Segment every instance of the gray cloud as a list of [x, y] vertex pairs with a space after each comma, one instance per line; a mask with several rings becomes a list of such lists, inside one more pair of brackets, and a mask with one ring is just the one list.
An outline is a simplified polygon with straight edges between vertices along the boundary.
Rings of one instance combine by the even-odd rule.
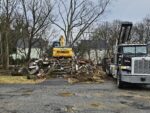
[[149, 14], [150, 14], [150, 0], [114, 0], [110, 6], [109, 11], [110, 9], [110, 13], [107, 14], [107, 20], [110, 21], [115, 20], [113, 19], [126, 20], [136, 22], [140, 21]]

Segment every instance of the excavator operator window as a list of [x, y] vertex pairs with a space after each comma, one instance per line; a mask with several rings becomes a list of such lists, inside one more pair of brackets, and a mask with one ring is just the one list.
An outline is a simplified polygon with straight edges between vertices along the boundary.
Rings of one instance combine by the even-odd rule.
[[54, 42], [53, 43], [53, 47], [60, 47], [60, 43], [56, 41]]

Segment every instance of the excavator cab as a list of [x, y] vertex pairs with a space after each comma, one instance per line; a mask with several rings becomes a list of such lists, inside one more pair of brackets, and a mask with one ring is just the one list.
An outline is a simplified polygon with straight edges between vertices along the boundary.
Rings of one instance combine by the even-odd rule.
[[55, 47], [60, 47], [60, 42], [56, 41], [54, 41], [52, 45], [53, 49]]
[[65, 45], [65, 40], [63, 36], [61, 34], [59, 41], [54, 41], [52, 45], [53, 49], [55, 47], [64, 47]]

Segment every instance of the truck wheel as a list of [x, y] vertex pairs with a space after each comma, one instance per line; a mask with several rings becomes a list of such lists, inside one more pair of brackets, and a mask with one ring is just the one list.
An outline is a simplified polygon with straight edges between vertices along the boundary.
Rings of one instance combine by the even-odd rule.
[[121, 80], [120, 75], [118, 75], [117, 78], [117, 87], [121, 89], [122, 88], [124, 87], [124, 84]]

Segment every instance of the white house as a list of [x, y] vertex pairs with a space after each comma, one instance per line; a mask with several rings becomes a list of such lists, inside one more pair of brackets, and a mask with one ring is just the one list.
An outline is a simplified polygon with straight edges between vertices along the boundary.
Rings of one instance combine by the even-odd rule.
[[[30, 54], [31, 59], [34, 58], [38, 58], [36, 59], [40, 58], [41, 55], [45, 52], [48, 45], [48, 42], [42, 39], [33, 39], [32, 41], [31, 56]], [[28, 41], [27, 39], [21, 39], [19, 40], [18, 41], [16, 47], [16, 53], [11, 55], [13, 58], [14, 59], [19, 59], [26, 58], [28, 51], [29, 47], [28, 49], [29, 46]]]
[[106, 54], [107, 44], [105, 40], [81, 40], [81, 41], [80, 45], [81, 49], [86, 49], [83, 55], [84, 58], [86, 59], [90, 59], [91, 60], [96, 64], [102, 63], [101, 62], [101, 61], [104, 57]]

